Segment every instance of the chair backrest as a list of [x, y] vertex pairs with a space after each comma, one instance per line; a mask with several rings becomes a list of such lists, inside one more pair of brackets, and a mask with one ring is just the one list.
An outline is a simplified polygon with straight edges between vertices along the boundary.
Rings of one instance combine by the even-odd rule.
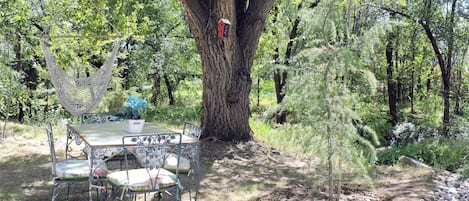
[[[177, 166], [175, 170], [176, 178], [180, 177], [179, 176], [179, 163], [181, 156], [182, 133], [168, 133], [166, 134], [148, 134], [125, 136], [122, 139], [124, 149], [124, 153], [125, 163], [127, 174], [127, 179], [129, 179], [128, 171], [132, 169], [132, 165], [129, 165], [128, 152], [131, 151], [137, 156], [137, 160], [140, 160], [141, 164], [149, 171], [149, 175], [151, 171], [158, 170], [158, 168], [163, 168], [166, 159], [172, 154], [177, 154]], [[158, 188], [155, 182], [154, 190]]]
[[48, 140], [48, 142], [50, 150], [50, 155], [52, 163], [52, 176], [55, 177], [56, 175], [56, 162], [57, 162], [55, 150], [54, 144], [54, 140], [52, 128], [51, 124], [50, 123], [46, 125], [46, 129]]
[[83, 113], [81, 117], [81, 122], [84, 123], [103, 123], [116, 121], [120, 121], [124, 119], [124, 116], [116, 113]]
[[199, 139], [201, 135], [201, 128], [193, 124], [187, 122], [184, 124], [183, 133], [184, 135], [188, 135], [193, 137]]

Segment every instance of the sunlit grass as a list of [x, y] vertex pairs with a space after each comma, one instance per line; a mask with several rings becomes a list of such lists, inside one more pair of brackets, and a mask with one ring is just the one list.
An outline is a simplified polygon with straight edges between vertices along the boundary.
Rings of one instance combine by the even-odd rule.
[[253, 182], [249, 184], [239, 185], [232, 186], [230, 190], [223, 194], [217, 194], [215, 191], [212, 195], [212, 193], [206, 194], [203, 196], [203, 200], [220, 201], [227, 201], [225, 200], [234, 201], [251, 201], [258, 200], [261, 195], [265, 193], [268, 189], [274, 187], [270, 184], [268, 184], [260, 182]]
[[[7, 122], [5, 128], [5, 135], [6, 137], [13, 136], [21, 136], [27, 139], [40, 140], [47, 139], [46, 133], [45, 126], [42, 127], [40, 126], [21, 124], [14, 122]], [[56, 125], [53, 130], [58, 131], [53, 134], [58, 133], [65, 133], [59, 131], [65, 131], [65, 126], [61, 124], [59, 129]], [[5, 122], [1, 121], [0, 120], [1, 125], [1, 129], [0, 132], [3, 132], [3, 128]]]
[[301, 158], [307, 158], [312, 157], [316, 154], [321, 152], [319, 149], [325, 148], [320, 144], [321, 140], [319, 135], [317, 135], [310, 129], [302, 127], [287, 125], [280, 126], [276, 128], [272, 128], [269, 124], [262, 121], [258, 119], [250, 118], [250, 124], [251, 128], [254, 132], [254, 136], [256, 140], [263, 142], [271, 146], [276, 149], [290, 153]]

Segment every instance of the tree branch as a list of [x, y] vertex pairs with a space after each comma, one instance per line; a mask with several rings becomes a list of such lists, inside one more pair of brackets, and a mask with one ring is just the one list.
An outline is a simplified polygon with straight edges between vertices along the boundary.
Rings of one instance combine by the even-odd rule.
[[32, 20], [31, 23], [34, 27], [36, 27], [42, 34], [44, 31], [43, 27], [39, 25], [36, 21]]
[[241, 49], [244, 49], [248, 51], [254, 51], [246, 54], [252, 56], [253, 56], [256, 48], [247, 48], [250, 47], [257, 47], [260, 36], [263, 30], [265, 24], [265, 20], [269, 11], [272, 7], [275, 1], [276, 0], [250, 0], [247, 10], [246, 10], [244, 19], [238, 25], [241, 30], [239, 35], [240, 39], [240, 45]]
[[379, 8], [388, 12], [391, 14], [397, 14], [407, 18], [411, 20], [417, 21], [419, 20], [416, 20], [411, 16], [403, 12], [392, 9], [384, 6], [380, 6]]
[[439, 48], [438, 44], [434, 35], [428, 23], [428, 20], [416, 19], [412, 16], [403, 12], [392, 9], [384, 6], [380, 6], [379, 8], [388, 12], [392, 14], [397, 14], [401, 16], [405, 17], [413, 21], [417, 22], [423, 27], [428, 38], [429, 39], [433, 49], [438, 61], [440, 68], [444, 74], [446, 72], [445, 67], [445, 61], [443, 56]]
[[236, 8], [236, 13], [237, 21], [242, 22], [244, 20], [246, 8], [247, 8], [247, 0], [236, 0], [236, 6], [235, 10]]
[[320, 1], [321, 0], [317, 0], [311, 4], [309, 8], [309, 9], [313, 9], [317, 7], [319, 5]]
[[210, 3], [206, 0], [181, 0], [182, 3], [184, 7], [189, 21], [189, 25], [192, 30], [192, 31], [196, 32], [203, 33], [204, 31], [210, 15], [210, 5], [207, 4]]

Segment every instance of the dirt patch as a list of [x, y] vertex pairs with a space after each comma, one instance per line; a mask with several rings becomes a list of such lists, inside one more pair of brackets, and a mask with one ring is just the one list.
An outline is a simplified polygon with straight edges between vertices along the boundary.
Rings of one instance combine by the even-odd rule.
[[[255, 141], [236, 144], [210, 140], [201, 142], [201, 178], [199, 200], [222, 201], [236, 201], [257, 200], [261, 201], [276, 200], [327, 200], [326, 175], [315, 166], [315, 161], [300, 160]], [[12, 200], [49, 200], [52, 187], [50, 175], [50, 167], [49, 150], [46, 140], [36, 141], [15, 136], [0, 140], [0, 150], [8, 150], [0, 160], [0, 200], [8, 201]], [[418, 169], [394, 167], [377, 167], [372, 176], [375, 188], [371, 188], [364, 182], [345, 178], [340, 200], [432, 200], [433, 193], [435, 188], [432, 181], [434, 177], [432, 171], [426, 171]], [[69, 200], [87, 200], [86, 185], [72, 188]], [[59, 140], [56, 144], [57, 149], [63, 146], [63, 142]]]

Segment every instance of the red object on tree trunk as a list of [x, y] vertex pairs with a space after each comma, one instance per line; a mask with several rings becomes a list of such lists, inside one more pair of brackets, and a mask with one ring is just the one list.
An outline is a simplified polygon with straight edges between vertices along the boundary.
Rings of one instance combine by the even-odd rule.
[[229, 20], [222, 18], [218, 21], [218, 37], [219, 39], [223, 39], [223, 38], [228, 36], [229, 27], [231, 24]]

